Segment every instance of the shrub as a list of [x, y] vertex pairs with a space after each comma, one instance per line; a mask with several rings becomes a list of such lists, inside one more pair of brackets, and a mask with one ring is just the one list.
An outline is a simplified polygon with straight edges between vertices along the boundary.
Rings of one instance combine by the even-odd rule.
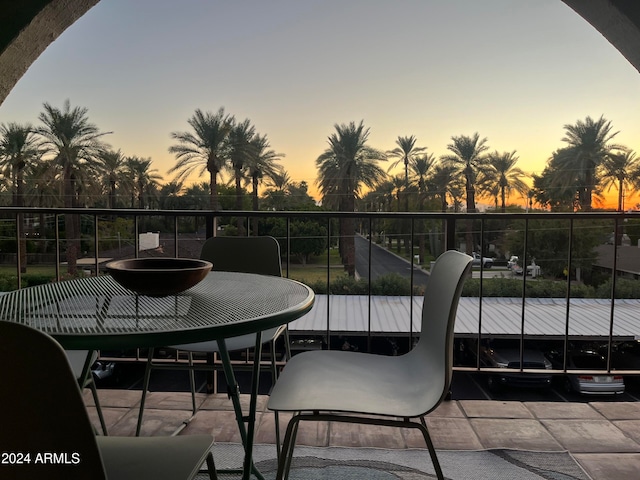
[[[483, 279], [483, 297], [522, 297], [522, 281], [517, 281], [512, 279], [495, 277], [497, 278], [493, 278]], [[562, 298], [566, 297], [566, 282], [541, 279], [526, 282], [526, 297], [531, 298]], [[589, 298], [594, 297], [595, 292], [592, 287], [582, 284], [571, 285], [571, 298]], [[479, 296], [480, 279], [468, 279], [463, 288], [462, 296], [473, 297]]]
[[[615, 298], [622, 299], [635, 299], [640, 298], [640, 281], [623, 278], [617, 278], [616, 283]], [[596, 298], [610, 298], [611, 294], [611, 277], [609, 279], [597, 287], [595, 294]]]

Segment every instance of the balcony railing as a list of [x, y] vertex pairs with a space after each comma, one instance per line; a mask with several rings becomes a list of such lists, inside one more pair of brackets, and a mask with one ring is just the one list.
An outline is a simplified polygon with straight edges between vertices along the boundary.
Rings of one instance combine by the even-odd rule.
[[[10, 208], [0, 210], [0, 267], [12, 272], [0, 289], [21, 288], [37, 282], [68, 279], [69, 247], [75, 246], [80, 275], [102, 275], [105, 261], [117, 258], [148, 256], [195, 257], [206, 237], [214, 235], [273, 235], [281, 242], [285, 275], [311, 284], [316, 290], [325, 316], [300, 332], [308, 337], [298, 339], [300, 345], [345, 348], [376, 349], [380, 342], [392, 345], [392, 354], [409, 350], [419, 334], [420, 298], [432, 260], [447, 249], [471, 251], [494, 261], [493, 269], [480, 260], [466, 294], [478, 296], [477, 309], [467, 313], [466, 330], [456, 336], [457, 352], [465, 351], [465, 362], [457, 358], [456, 370], [541, 373], [528, 367], [525, 351], [532, 346], [553, 346], [564, 360], [547, 373], [611, 373], [640, 374], [640, 366], [620, 368], [616, 361], [619, 344], [640, 339], [640, 323], [624, 323], [617, 310], [636, 308], [635, 301], [618, 299], [630, 285], [618, 275], [636, 278], [635, 271], [619, 264], [628, 239], [625, 229], [634, 228], [640, 213], [484, 213], [348, 212], [303, 211], [299, 212], [159, 210], [141, 210]], [[495, 337], [509, 337], [519, 348], [520, 360], [506, 369], [489, 368], [482, 360], [482, 348]], [[489, 297], [512, 296], [515, 289], [519, 303], [518, 325], [502, 332], [485, 327], [492, 321]], [[575, 342], [585, 346], [588, 342], [606, 356], [606, 369], [574, 370], [567, 363], [567, 354]], [[532, 331], [532, 314], [545, 308], [530, 304], [532, 295], [545, 298], [555, 297], [565, 311], [561, 320], [555, 313], [553, 331]], [[357, 293], [363, 321], [357, 331], [346, 329], [332, 309], [338, 294]], [[392, 312], [389, 321], [408, 316], [407, 328], [377, 329], [371, 324], [381, 315], [372, 311], [375, 301], [380, 294], [390, 294], [397, 298], [398, 309]], [[598, 295], [598, 328], [590, 332], [587, 325], [576, 330], [576, 297]], [[382, 250], [406, 267], [386, 278], [379, 270], [391, 267], [373, 259]], [[521, 270], [497, 268], [505, 254], [518, 254]], [[359, 281], [349, 280], [346, 273], [363, 272]], [[600, 250], [600, 258], [592, 253], [592, 244]], [[600, 288], [585, 286], [584, 279]], [[70, 232], [79, 232], [71, 239]]]

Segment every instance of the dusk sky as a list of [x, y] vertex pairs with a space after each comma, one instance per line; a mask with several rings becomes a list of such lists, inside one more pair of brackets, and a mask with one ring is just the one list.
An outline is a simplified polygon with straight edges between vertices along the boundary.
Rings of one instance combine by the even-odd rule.
[[604, 37], [560, 0], [277, 0], [273, 1], [155, 0], [102, 0], [43, 52], [0, 107], [0, 122], [36, 122], [44, 101], [60, 108], [66, 99], [89, 110], [89, 119], [102, 130], [115, 132], [104, 139], [125, 154], [152, 158], [154, 167], [164, 176], [176, 160], [168, 151], [171, 131], [188, 131], [187, 120], [197, 108], [215, 113], [221, 106], [240, 121], [249, 117], [259, 133], [267, 135], [274, 150], [286, 154], [282, 163], [295, 181], [307, 180], [315, 194], [315, 160], [324, 149], [336, 123], [363, 122], [371, 130], [370, 145], [383, 150], [394, 148], [396, 137], [412, 135], [436, 157], [444, 154], [452, 136], [480, 134], [494, 151], [518, 151], [520, 169], [540, 174], [553, 150], [563, 146], [564, 127], [588, 116], [611, 120], [618, 142], [640, 152], [640, 75]]

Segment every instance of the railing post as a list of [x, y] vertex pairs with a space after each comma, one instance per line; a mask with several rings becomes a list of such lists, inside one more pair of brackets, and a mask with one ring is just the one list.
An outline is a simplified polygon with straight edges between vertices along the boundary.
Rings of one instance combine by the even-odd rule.
[[455, 235], [456, 229], [456, 220], [452, 217], [450, 217], [445, 220], [446, 221], [445, 242], [445, 250], [455, 250], [456, 248], [455, 242], [456, 234]]

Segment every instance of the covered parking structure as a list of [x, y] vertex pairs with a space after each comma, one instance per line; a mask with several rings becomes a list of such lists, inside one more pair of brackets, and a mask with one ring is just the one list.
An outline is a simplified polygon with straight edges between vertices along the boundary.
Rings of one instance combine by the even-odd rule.
[[[456, 338], [477, 338], [480, 331], [482, 338], [520, 338], [523, 333], [526, 339], [551, 340], [563, 340], [567, 334], [569, 340], [594, 341], [608, 341], [611, 332], [613, 341], [631, 341], [640, 339], [640, 300], [634, 299], [615, 300], [612, 306], [611, 299], [570, 299], [569, 304], [565, 298], [526, 298], [504, 298], [484, 297], [481, 302], [478, 297], [461, 297], [455, 327]], [[298, 336], [321, 336], [329, 333], [334, 336], [366, 336], [368, 331], [374, 337], [406, 337], [419, 334], [423, 300], [420, 296], [317, 295], [314, 307], [307, 315], [291, 323], [289, 327], [291, 334]]]

